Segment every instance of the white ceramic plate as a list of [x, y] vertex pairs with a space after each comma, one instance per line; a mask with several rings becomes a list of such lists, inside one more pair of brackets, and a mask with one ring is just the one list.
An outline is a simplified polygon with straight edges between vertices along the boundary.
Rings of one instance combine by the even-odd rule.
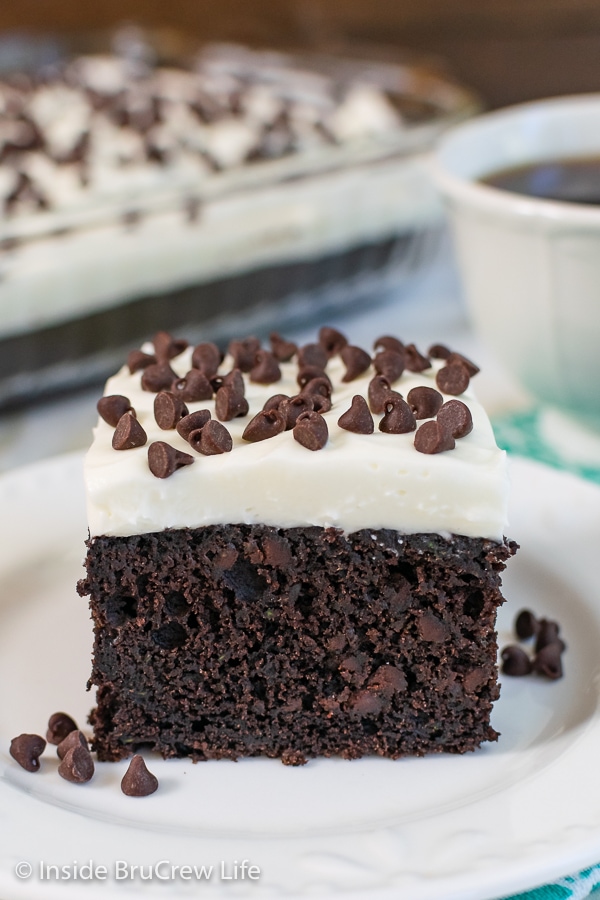
[[[556, 877], [600, 859], [600, 792], [596, 776], [599, 743], [600, 603], [597, 586], [600, 489], [533, 463], [514, 460], [511, 535], [523, 545], [504, 578], [507, 603], [500, 614], [500, 643], [509, 643], [514, 612], [525, 606], [561, 622], [566, 643], [565, 677], [559, 682], [506, 678], [492, 718], [501, 740], [472, 754], [400, 760], [318, 760], [299, 768], [283, 767], [278, 761], [255, 759], [237, 763], [148, 760], [160, 783], [159, 792], [147, 798], [127, 798], [118, 788], [126, 763], [99, 764], [92, 782], [76, 786], [57, 777], [54, 747], [46, 751], [40, 773], [28, 774], [8, 756], [9, 739], [20, 732], [44, 732], [49, 714], [63, 708], [83, 723], [94, 700], [86, 691], [92, 631], [86, 602], [75, 594], [86, 534], [80, 457], [70, 455], [10, 473], [0, 480], [0, 892], [2, 900], [17, 898], [86, 898], [143, 891], [173, 897], [329, 898], [439, 900], [497, 897]], [[34, 867], [29, 878], [16, 877], [19, 862]], [[210, 877], [198, 877], [194, 867], [213, 867]], [[248, 878], [248, 864], [261, 870], [258, 879]], [[51, 866], [65, 867], [58, 881]], [[88, 879], [90, 864], [96, 868], [95, 878]]]

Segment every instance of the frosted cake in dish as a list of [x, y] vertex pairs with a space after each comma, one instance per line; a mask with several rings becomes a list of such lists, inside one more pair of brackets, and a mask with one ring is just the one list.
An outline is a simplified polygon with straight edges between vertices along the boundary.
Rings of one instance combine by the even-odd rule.
[[278, 321], [335, 303], [351, 303], [377, 294], [406, 268], [417, 264], [426, 246], [414, 240], [440, 222], [438, 201], [416, 158], [448, 124], [474, 109], [470, 94], [418, 68], [254, 52], [234, 47], [212, 47], [195, 57], [187, 68], [152, 66], [136, 57], [84, 56], [30, 77], [15, 77], [0, 83], [0, 204], [0, 403], [111, 372], [127, 347], [155, 329], [203, 326], [202, 334], [224, 337], [235, 313], [252, 308], [266, 320], [276, 303]]
[[505, 454], [496, 447], [489, 420], [468, 386], [476, 366], [440, 345], [426, 355], [390, 336], [381, 337], [372, 353], [348, 344], [339, 332], [322, 328], [318, 342], [298, 349], [274, 335], [270, 350], [252, 338], [232, 342], [224, 361], [213, 344], [188, 347], [163, 333], [129, 358], [129, 365], [108, 381], [85, 471], [90, 537], [82, 595], [89, 596], [96, 631], [91, 685], [97, 688], [97, 705], [91, 716], [99, 759], [118, 759], [145, 745], [165, 755], [207, 759], [267, 755], [295, 765], [315, 756], [396, 756], [468, 751], [497, 736], [489, 720], [497, 691], [495, 615], [502, 601], [500, 573], [517, 546], [506, 540], [507, 475]]

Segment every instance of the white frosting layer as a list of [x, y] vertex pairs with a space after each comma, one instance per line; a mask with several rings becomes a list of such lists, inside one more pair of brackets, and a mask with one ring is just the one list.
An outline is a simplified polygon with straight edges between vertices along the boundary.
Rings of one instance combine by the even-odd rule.
[[[455, 450], [427, 456], [414, 449], [414, 433], [393, 435], [378, 431], [379, 416], [375, 416], [375, 433], [361, 436], [341, 429], [336, 422], [358, 392], [365, 396], [373, 371], [346, 385], [340, 381], [345, 369], [339, 357], [330, 361], [327, 370], [334, 386], [332, 410], [325, 414], [330, 436], [323, 450], [309, 451], [294, 440], [291, 430], [254, 445], [240, 439], [247, 423], [275, 393], [297, 394], [295, 363], [283, 365], [284, 379], [270, 386], [251, 384], [246, 376], [246, 395], [251, 409], [248, 416], [225, 423], [235, 444], [231, 453], [208, 457], [195, 453], [176, 431], [162, 431], [153, 416], [154, 395], [140, 390], [140, 373], [130, 375], [126, 367], [107, 382], [106, 393], [128, 396], [148, 437], [147, 446], [125, 451], [112, 450], [113, 427], [100, 420], [85, 465], [89, 526], [92, 535], [129, 535], [159, 531], [167, 528], [198, 527], [214, 524], [262, 523], [277, 527], [334, 526], [350, 533], [363, 528], [388, 528], [407, 533], [452, 533], [501, 540], [506, 527], [507, 481], [505, 453], [497, 448], [487, 415], [469, 389], [460, 399], [470, 407], [474, 423], [473, 432], [456, 442]], [[148, 444], [159, 439], [194, 456], [194, 462], [163, 480], [152, 475], [147, 464]], [[435, 386], [434, 369], [422, 374], [404, 373], [393, 387], [405, 396], [414, 385]], [[172, 367], [183, 376], [190, 368], [190, 350], [172, 361]], [[187, 405], [190, 411], [207, 407], [214, 417], [214, 401]]]

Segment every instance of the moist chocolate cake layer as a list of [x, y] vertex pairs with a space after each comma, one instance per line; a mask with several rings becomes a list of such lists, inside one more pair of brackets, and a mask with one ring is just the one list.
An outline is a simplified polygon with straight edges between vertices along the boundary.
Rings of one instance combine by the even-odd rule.
[[392, 530], [363, 530], [348, 536], [336, 529], [231, 525], [178, 530], [128, 537], [95, 537], [88, 543], [87, 576], [78, 586], [80, 595], [88, 595], [95, 626], [94, 662], [89, 686], [97, 686], [97, 705], [90, 717], [95, 730], [93, 746], [101, 760], [119, 760], [145, 745], [168, 757], [189, 756], [196, 760], [264, 755], [295, 765], [317, 756], [360, 757], [369, 753], [392, 758], [443, 751], [461, 753], [498, 738], [490, 723], [491, 704], [498, 697], [495, 616], [501, 602], [500, 573], [517, 546], [513, 543], [435, 534], [404, 535]]

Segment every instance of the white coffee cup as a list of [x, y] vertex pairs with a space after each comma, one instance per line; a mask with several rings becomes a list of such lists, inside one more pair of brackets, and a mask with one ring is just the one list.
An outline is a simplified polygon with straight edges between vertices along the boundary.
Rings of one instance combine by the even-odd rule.
[[452, 129], [441, 140], [432, 161], [432, 174], [448, 208], [466, 298], [476, 330], [510, 372], [533, 394], [600, 429], [600, 206], [561, 202], [534, 198], [482, 184], [479, 179], [510, 168], [546, 160], [600, 156], [600, 93], [537, 101], [485, 114]]

